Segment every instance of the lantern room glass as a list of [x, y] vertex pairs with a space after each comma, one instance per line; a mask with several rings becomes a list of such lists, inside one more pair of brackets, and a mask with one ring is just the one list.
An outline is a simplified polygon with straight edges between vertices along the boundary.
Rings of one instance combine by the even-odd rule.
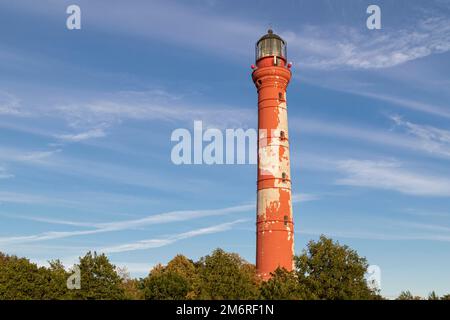
[[269, 56], [275, 56], [280, 57], [286, 59], [286, 45], [284, 41], [280, 39], [274, 38], [265, 38], [267, 39], [262, 39], [257, 43], [256, 48], [256, 60], [258, 60], [264, 57]]

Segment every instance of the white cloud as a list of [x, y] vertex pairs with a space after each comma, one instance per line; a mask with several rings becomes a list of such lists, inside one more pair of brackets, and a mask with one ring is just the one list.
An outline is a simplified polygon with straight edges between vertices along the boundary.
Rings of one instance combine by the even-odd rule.
[[13, 148], [8, 148], [0, 147], [0, 160], [10, 162], [19, 162], [35, 164], [44, 164], [47, 159], [58, 153], [62, 151], [61, 149], [57, 149], [45, 151], [26, 151], [21, 149]]
[[10, 192], [0, 192], [0, 202], [15, 203], [27, 204], [30, 203], [44, 203], [54, 201], [55, 199], [34, 195], [20, 193]]
[[[406, 227], [416, 229], [425, 230], [435, 232], [443, 232], [447, 234], [445, 235], [449, 235], [450, 231], [450, 227], [449, 227], [442, 225], [438, 225], [426, 223], [422, 223], [407, 221], [395, 221], [392, 223], [396, 223], [404, 227]], [[450, 240], [450, 235], [449, 238]]]
[[17, 157], [17, 160], [27, 162], [40, 162], [48, 158], [57, 153], [61, 152], [61, 148], [56, 150], [46, 151], [39, 151], [29, 152], [24, 154]]
[[348, 92], [371, 98], [390, 103], [397, 105], [401, 107], [430, 114], [441, 117], [450, 118], [450, 112], [447, 107], [441, 106], [436, 105], [415, 100], [411, 100], [409, 99], [396, 97], [384, 94], [369, 92], [359, 91], [361, 92], [352, 91], [348, 91]]
[[366, 69], [375, 69], [392, 67], [406, 62], [438, 53], [450, 51], [450, 19], [445, 16], [432, 15], [421, 19], [403, 28], [389, 29], [385, 28], [379, 33], [371, 33], [370, 38], [364, 33], [354, 28], [333, 26], [333, 30], [315, 26], [306, 26], [301, 33], [287, 32], [283, 34], [288, 42], [290, 47], [299, 58], [299, 64], [305, 67], [324, 70], [341, 68]]
[[[57, 239], [118, 231], [138, 228], [150, 225], [179, 222], [214, 216], [220, 216], [243, 212], [255, 211], [256, 208], [254, 203], [217, 209], [201, 210], [191, 210], [173, 211], [147, 216], [143, 218], [99, 223], [74, 221], [44, 218], [40, 217], [27, 217], [21, 216], [18, 218], [54, 224], [92, 228], [92, 230], [58, 231], [51, 231], [33, 235], [25, 236], [17, 236], [0, 238], [0, 243], [22, 243], [42, 241]], [[11, 201], [36, 201], [41, 199], [18, 196], [14, 194], [3, 194], [4, 199]], [[312, 201], [319, 198], [311, 194], [293, 194], [293, 202]], [[2, 194], [0, 194], [0, 202], [2, 199]]]
[[406, 214], [407, 214], [420, 217], [436, 217], [440, 218], [444, 217], [445, 218], [450, 217], [450, 212], [442, 211], [438, 211], [426, 209], [412, 208], [407, 208], [403, 210]]
[[78, 142], [94, 138], [99, 138], [107, 136], [103, 129], [99, 128], [98, 128], [87, 131], [75, 134], [64, 134], [58, 135], [55, 137], [61, 140], [72, 142]]
[[319, 236], [323, 234], [330, 237], [337, 238], [361, 239], [368, 240], [393, 241], [437, 241], [450, 242], [450, 236], [445, 234], [427, 233], [413, 233], [397, 234], [400, 232], [398, 230], [394, 232], [372, 232], [368, 231], [340, 230], [328, 230], [306, 229], [302, 229], [300, 226], [300, 230], [295, 231], [296, 234], [303, 235], [308, 235]]
[[[60, 106], [56, 108], [58, 113], [69, 122], [71, 126], [76, 128], [107, 127], [121, 122], [125, 120], [154, 121], [174, 122], [179, 121], [191, 125], [195, 119], [203, 121], [205, 126], [212, 126], [220, 128], [246, 127], [251, 123], [255, 116], [251, 109], [239, 109], [235, 107], [217, 106], [219, 105], [203, 107], [187, 105], [183, 105], [174, 100], [158, 101], [150, 94], [144, 99], [136, 100], [131, 96], [125, 99], [122, 93], [120, 96], [111, 97], [111, 99], [101, 100], [97, 100], [90, 102], [71, 105]], [[104, 134], [98, 129], [93, 129], [88, 132], [91, 134]], [[74, 137], [66, 136], [69, 139]]]
[[20, 100], [14, 95], [7, 92], [1, 91], [0, 92], [0, 115], [4, 115], [21, 116], [26, 114], [21, 108]]
[[292, 201], [293, 203], [302, 202], [307, 202], [312, 201], [319, 200], [319, 196], [312, 194], [303, 193], [299, 194], [292, 194]]
[[392, 132], [391, 128], [387, 128], [371, 127], [363, 127], [351, 124], [340, 123], [304, 118], [290, 118], [290, 130], [297, 132], [302, 136], [306, 133], [321, 136], [326, 136], [336, 138], [341, 138], [365, 142], [375, 144], [382, 146], [389, 146], [396, 149], [400, 148], [428, 154], [440, 158], [446, 158], [450, 157], [450, 131], [427, 126], [418, 125], [402, 120], [399, 116], [394, 116], [390, 118], [401, 128], [406, 129], [405, 132], [400, 133]]
[[194, 230], [183, 233], [168, 236], [164, 238], [141, 240], [136, 242], [130, 243], [107, 247], [100, 249], [101, 252], [110, 253], [114, 253], [130, 251], [141, 250], [152, 248], [156, 248], [165, 246], [176, 242], [180, 240], [186, 239], [203, 235], [217, 233], [227, 231], [231, 229], [235, 225], [240, 223], [248, 221], [240, 219], [232, 222], [224, 223]]
[[[379, 32], [368, 33], [367, 29], [361, 29], [363, 22], [358, 27], [341, 26], [334, 24], [310, 25], [298, 24], [294, 30], [277, 30], [288, 42], [290, 54], [301, 66], [316, 69], [334, 69], [339, 68], [372, 69], [392, 67], [412, 60], [428, 56], [432, 54], [450, 51], [450, 27], [449, 18], [440, 12], [423, 11], [419, 19], [406, 20], [403, 27], [389, 28], [388, 24]], [[89, 25], [117, 34], [131, 34], [150, 39], [178, 45], [182, 48], [212, 52], [217, 55], [232, 59], [248, 57], [253, 53], [253, 43], [266, 27], [257, 18], [245, 19], [231, 16], [204, 7], [200, 10], [196, 6], [164, 1], [138, 1], [132, 8], [125, 3], [118, 2], [108, 7], [108, 15], [102, 15], [105, 5], [103, 1], [89, 2], [90, 16], [85, 17]], [[23, 0], [13, 6], [18, 6], [23, 10], [31, 10], [40, 15], [59, 15], [58, 7], [48, 0], [39, 6], [30, 5], [31, 1]], [[179, 30], [180, 26], [189, 26], [189, 37]], [[153, 22], [148, 28], [148, 21]]]
[[[444, 104], [438, 104], [431, 102], [426, 102], [426, 99], [416, 99], [401, 97], [401, 96], [387, 93], [384, 84], [389, 83], [398, 84], [396, 76], [400, 71], [396, 70], [390, 73], [384, 72], [349, 73], [344, 71], [332, 73], [327, 71], [317, 72], [310, 72], [306, 75], [293, 75], [302, 81], [322, 88], [340, 91], [346, 93], [376, 100], [387, 103], [390, 106], [421, 112], [431, 115], [441, 117], [450, 118], [450, 112], [449, 107]], [[434, 90], [438, 88], [447, 88], [442, 84], [433, 84], [436, 75], [423, 77], [423, 71], [412, 71], [410, 67], [406, 67], [401, 71], [409, 75], [403, 75], [403, 80], [410, 90], [423, 90], [427, 91]], [[437, 68], [427, 65], [429, 70], [434, 70], [436, 73]], [[412, 72], [417, 73], [417, 76], [411, 75]], [[445, 93], [445, 91], [440, 90], [439, 94]], [[445, 96], [441, 100], [446, 101]]]
[[[5, 168], [1, 167], [0, 168], [0, 179], [7, 179], [14, 178], [14, 175], [8, 172]], [[1, 202], [1, 198], [0, 200]]]
[[385, 145], [387, 144], [395, 147], [399, 147], [411, 149], [411, 148], [416, 149], [415, 145], [411, 143], [411, 138], [397, 134], [393, 134], [382, 128], [365, 128], [348, 123], [342, 123], [332, 122], [303, 117], [297, 118], [291, 117], [289, 123], [291, 131], [296, 131], [301, 134], [306, 133], [312, 133], [327, 136], [347, 138]]
[[403, 120], [400, 116], [392, 116], [391, 118], [400, 128], [404, 129], [411, 135], [417, 138], [417, 143], [419, 143], [421, 147], [431, 153], [442, 155], [450, 157], [450, 131], [442, 129], [437, 128], [432, 126], [422, 125], [417, 124], [407, 121]]
[[[250, 211], [255, 209], [255, 204], [245, 205], [208, 210], [193, 210], [175, 211], [153, 215], [138, 219], [126, 220], [112, 222], [100, 223], [78, 222], [62, 220], [39, 218], [41, 222], [74, 226], [75, 225], [93, 228], [92, 230], [81, 230], [57, 232], [53, 231], [27, 236], [17, 236], [0, 238], [0, 243], [17, 243], [43, 241], [78, 236], [89, 235], [137, 228], [148, 225], [168, 223], [184, 221], [206, 217], [225, 215], [240, 212]], [[38, 218], [30, 218], [34, 220]]]
[[415, 173], [404, 169], [401, 163], [393, 161], [350, 160], [346, 160], [337, 162], [337, 170], [346, 175], [345, 177], [337, 180], [336, 183], [341, 185], [376, 188], [379, 189], [391, 190], [411, 195], [424, 196], [450, 197], [450, 180], [442, 177]]
[[[235, 19], [231, 17], [224, 17], [223, 12], [214, 12], [207, 10], [197, 10], [195, 5], [185, 3], [181, 4], [170, 1], [146, 1], [138, 0], [131, 6], [124, 2], [91, 1], [82, 6], [91, 13], [85, 16], [83, 21], [92, 27], [116, 34], [133, 35], [153, 40], [157, 39], [161, 41], [178, 44], [183, 48], [192, 48], [199, 50], [211, 51], [224, 56], [243, 56], [248, 52], [252, 52], [255, 34], [258, 35], [265, 27], [254, 22], [249, 22], [243, 19]], [[55, 5], [54, 1], [48, 0], [42, 0], [40, 6], [33, 5], [33, 1], [28, 0], [7, 4], [24, 10], [31, 11], [42, 16], [59, 16], [61, 6]], [[188, 30], [188, 35], [184, 32], [180, 32], [180, 25]], [[108, 5], [108, 15], [103, 14], [106, 5]]]

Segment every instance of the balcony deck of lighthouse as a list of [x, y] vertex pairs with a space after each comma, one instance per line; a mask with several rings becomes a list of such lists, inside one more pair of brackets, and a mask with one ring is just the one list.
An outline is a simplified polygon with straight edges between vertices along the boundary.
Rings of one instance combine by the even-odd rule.
[[271, 273], [279, 267], [289, 270], [293, 270], [294, 240], [293, 217], [292, 212], [288, 122], [286, 98], [286, 90], [291, 77], [290, 64], [287, 65], [286, 42], [272, 31], [268, 29], [268, 33], [259, 39], [256, 45], [256, 66], [252, 66], [253, 70], [252, 77], [258, 92], [258, 168], [257, 179], [256, 266], [258, 275], [264, 280], [269, 279]]

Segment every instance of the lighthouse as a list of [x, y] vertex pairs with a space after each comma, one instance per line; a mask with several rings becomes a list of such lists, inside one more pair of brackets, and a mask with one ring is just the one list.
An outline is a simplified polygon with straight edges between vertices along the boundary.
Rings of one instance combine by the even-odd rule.
[[258, 275], [264, 280], [268, 280], [273, 272], [279, 267], [291, 271], [293, 267], [294, 243], [294, 229], [292, 209], [288, 122], [286, 98], [286, 90], [291, 77], [290, 64], [287, 63], [286, 41], [269, 29], [267, 34], [261, 37], [256, 44], [256, 62], [253, 68], [252, 78], [258, 93], [258, 163], [257, 178], [257, 207], [256, 230], [256, 266]]

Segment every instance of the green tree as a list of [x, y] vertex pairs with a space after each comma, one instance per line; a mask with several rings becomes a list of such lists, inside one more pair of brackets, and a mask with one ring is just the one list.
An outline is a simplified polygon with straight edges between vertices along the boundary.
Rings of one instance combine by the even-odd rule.
[[190, 290], [189, 281], [181, 275], [174, 272], [166, 272], [162, 270], [156, 270], [152, 271], [148, 278], [145, 279], [143, 283], [144, 298], [154, 300], [177, 300], [186, 299], [189, 291]]
[[310, 296], [320, 299], [370, 299], [381, 298], [378, 294], [369, 288], [366, 281], [365, 276], [368, 266], [367, 260], [363, 257], [360, 257], [357, 252], [344, 245], [344, 246], [322, 235], [318, 242], [310, 241], [301, 255], [295, 257], [296, 271], [300, 282], [304, 284]]
[[421, 300], [423, 299], [419, 296], [415, 296], [408, 290], [406, 291], [402, 291], [398, 297], [397, 296], [396, 300]]
[[221, 249], [215, 249], [212, 254], [201, 258], [197, 265], [198, 265], [200, 281], [199, 298], [204, 299], [253, 299], [258, 297], [258, 283], [254, 266], [243, 260], [239, 255], [232, 253], [227, 253]]
[[70, 291], [67, 287], [67, 280], [70, 275], [66, 270], [64, 266], [60, 260], [54, 260], [49, 262], [50, 267], [44, 269], [42, 273], [46, 280], [48, 291], [47, 289], [42, 299], [59, 300], [66, 299], [70, 299], [71, 295]]
[[0, 254], [0, 299], [17, 300], [30, 300], [53, 299], [57, 297], [53, 291], [53, 281], [50, 270], [43, 267], [38, 267], [35, 263], [31, 263], [28, 259]]
[[290, 272], [284, 269], [279, 268], [272, 273], [272, 277], [267, 281], [261, 283], [260, 290], [260, 295], [262, 299], [273, 300], [298, 300], [311, 299], [315, 297], [309, 295], [303, 283], [299, 282], [298, 275], [294, 272]]
[[71, 296], [75, 299], [85, 299], [108, 300], [125, 299], [124, 289], [122, 286], [122, 280], [116, 271], [115, 267], [104, 254], [100, 254], [88, 252], [84, 257], [80, 257], [78, 267], [79, 265], [81, 276], [81, 289], [77, 289], [71, 290]]
[[141, 286], [145, 300], [146, 299], [167, 300], [194, 299], [198, 296], [196, 291], [199, 287], [198, 277], [196, 267], [193, 262], [182, 255], [178, 255], [170, 261], [167, 266], [158, 265], [152, 269], [148, 277], [144, 278]]
[[432, 291], [428, 296], [428, 300], [440, 300], [440, 297], [437, 295], [435, 291]]

